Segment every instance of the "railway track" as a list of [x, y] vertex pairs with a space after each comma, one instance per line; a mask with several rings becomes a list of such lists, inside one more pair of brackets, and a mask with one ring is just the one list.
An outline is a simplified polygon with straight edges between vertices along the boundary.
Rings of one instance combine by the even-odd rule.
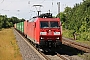
[[29, 40], [24, 37], [24, 36], [19, 33], [17, 32], [14, 28], [14, 32], [15, 30], [17, 34], [18, 33], [18, 35], [20, 35], [22, 39], [23, 37], [23, 39], [35, 52], [39, 55], [42, 60], [71, 60], [69, 59], [68, 58], [64, 56], [59, 54], [60, 53], [55, 52], [55, 55], [47, 55], [42, 52], [31, 43], [30, 42]]
[[58, 53], [55, 54], [57, 55], [48, 55], [44, 54], [41, 52], [39, 53], [42, 54], [42, 57], [43, 55], [46, 60], [71, 60], [63, 55], [61, 55]]
[[63, 44], [76, 48], [85, 52], [90, 53], [90, 47], [76, 42], [69, 39], [63, 37]]
[[[47, 60], [71, 60], [63, 55], [60, 55], [60, 54], [56, 52], [51, 52], [51, 54], [46, 54], [42, 52], [42, 50], [37, 48], [36, 46], [31, 43], [31, 44], [42, 56]], [[55, 54], [53, 56], [52, 53], [53, 53]], [[48, 53], [50, 53], [49, 51]], [[45, 51], [44, 50], [44, 52], [45, 52]]]
[[41, 52], [40, 52], [45, 58], [47, 60], [71, 60], [63, 55], [60, 55], [60, 54], [56, 52], [56, 54], [54, 55], [48, 55], [44, 54]]

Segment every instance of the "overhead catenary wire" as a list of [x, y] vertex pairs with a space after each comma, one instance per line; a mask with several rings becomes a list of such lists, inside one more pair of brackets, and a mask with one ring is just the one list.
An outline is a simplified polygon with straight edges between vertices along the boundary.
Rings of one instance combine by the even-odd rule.
[[44, 3], [46, 1], [44, 0], [41, 2], [39, 3]]

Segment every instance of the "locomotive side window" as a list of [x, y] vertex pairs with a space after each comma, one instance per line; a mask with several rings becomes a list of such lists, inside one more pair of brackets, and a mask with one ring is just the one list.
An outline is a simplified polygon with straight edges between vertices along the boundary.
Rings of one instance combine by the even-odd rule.
[[54, 21], [52, 21], [51, 20], [50, 25], [51, 28], [55, 28], [59, 27], [59, 26], [58, 22]]
[[40, 27], [43, 28], [48, 28], [49, 26], [48, 21], [41, 21], [40, 23]]

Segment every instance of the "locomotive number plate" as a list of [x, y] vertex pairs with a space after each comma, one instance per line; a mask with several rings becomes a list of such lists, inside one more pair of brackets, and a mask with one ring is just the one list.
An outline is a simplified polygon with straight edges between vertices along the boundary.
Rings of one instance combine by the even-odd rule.
[[52, 32], [49, 32], [48, 35], [52, 35]]

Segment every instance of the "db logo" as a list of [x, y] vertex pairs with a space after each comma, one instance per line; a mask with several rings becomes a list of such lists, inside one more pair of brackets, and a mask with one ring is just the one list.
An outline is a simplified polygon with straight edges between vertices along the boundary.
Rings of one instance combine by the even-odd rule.
[[48, 35], [52, 35], [52, 32], [49, 32]]

